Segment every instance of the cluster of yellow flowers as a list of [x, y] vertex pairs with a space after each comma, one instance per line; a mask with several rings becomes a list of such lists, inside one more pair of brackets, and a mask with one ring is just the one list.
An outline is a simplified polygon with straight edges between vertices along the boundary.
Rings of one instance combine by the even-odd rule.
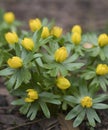
[[[52, 35], [58, 38], [61, 37], [62, 33], [62, 28], [57, 26], [54, 26], [51, 30], [51, 32], [47, 26], [44, 26], [43, 28], [41, 37], [43, 38], [47, 38], [48, 36]], [[40, 29], [42, 27], [42, 23], [40, 19], [38, 18], [34, 19], [30, 19], [29, 21], [29, 25], [32, 32], [33, 30], [33, 32]]]
[[96, 69], [96, 74], [99, 75], [104, 75], [108, 74], [108, 66], [105, 64], [98, 64], [97, 68]]
[[13, 58], [9, 58], [7, 62], [10, 67], [15, 69], [19, 68], [23, 66], [23, 62], [21, 58], [16, 56], [11, 57]]
[[62, 76], [59, 76], [56, 81], [57, 87], [63, 90], [68, 89], [71, 85], [69, 81], [69, 80]]
[[92, 107], [93, 103], [92, 102], [92, 98], [88, 96], [86, 96], [81, 99], [81, 103], [82, 107], [84, 107], [88, 108]]
[[76, 45], [80, 44], [81, 40], [81, 37], [82, 29], [79, 25], [75, 25], [72, 29], [71, 31], [72, 33], [71, 39], [74, 44]]
[[27, 97], [25, 98], [25, 102], [34, 102], [37, 98], [38, 100], [38, 94], [36, 90], [32, 89], [27, 89]]
[[13, 12], [8, 12], [4, 14], [4, 21], [9, 24], [12, 24], [14, 22], [15, 18], [15, 16]]
[[104, 45], [108, 45], [108, 35], [104, 33], [102, 34], [100, 34], [98, 38], [98, 42], [101, 47], [106, 46]]
[[68, 53], [66, 47], [62, 47], [58, 49], [57, 49], [54, 55], [56, 61], [58, 62], [62, 62], [68, 57]]

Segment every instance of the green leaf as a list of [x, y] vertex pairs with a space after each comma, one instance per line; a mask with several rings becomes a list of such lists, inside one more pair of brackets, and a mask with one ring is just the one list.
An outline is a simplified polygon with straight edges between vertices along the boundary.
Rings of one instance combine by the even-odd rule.
[[83, 76], [85, 80], [87, 80], [91, 79], [96, 76], [96, 73], [93, 71], [87, 71], [86, 73], [82, 74], [82, 78]]
[[105, 56], [103, 50], [101, 50], [99, 54], [100, 57], [103, 62], [105, 60]]
[[15, 49], [16, 55], [20, 57], [21, 55], [21, 51], [20, 46], [17, 42], [15, 45]]
[[76, 54], [74, 54], [70, 57], [66, 59], [63, 63], [63, 64], [67, 64], [68, 63], [73, 62], [78, 59], [78, 54], [74, 53]]
[[65, 65], [66, 69], [70, 71], [74, 71], [81, 68], [83, 65], [84, 67], [84, 63], [69, 63]]
[[92, 48], [91, 55], [91, 56], [95, 57], [100, 54], [100, 48], [98, 47], [94, 47], [96, 48]]
[[104, 101], [108, 99], [108, 95], [106, 94], [100, 94], [102, 95], [98, 94], [100, 95], [96, 96], [97, 97], [93, 99], [93, 103], [96, 103]]
[[108, 105], [107, 104], [99, 103], [95, 103], [97, 104], [93, 104], [93, 108], [96, 109], [108, 109]]
[[74, 103], [76, 103], [74, 104], [79, 103], [79, 101], [76, 97], [72, 96], [64, 96], [63, 99], [68, 102]]
[[14, 101], [10, 104], [15, 105], [21, 105], [25, 104], [24, 100], [22, 99], [18, 99]]
[[20, 112], [23, 114], [26, 114], [28, 111], [31, 105], [31, 103], [26, 103], [20, 108]]
[[70, 120], [77, 116], [83, 109], [80, 105], [75, 106], [68, 114], [67, 114], [65, 118], [66, 120]]
[[44, 114], [47, 118], [50, 118], [50, 112], [46, 104], [47, 103], [41, 102], [39, 102], [39, 103]]
[[14, 73], [14, 70], [10, 68], [7, 68], [0, 71], [0, 76], [6, 76], [10, 75]]
[[73, 123], [73, 127], [76, 127], [80, 125], [84, 119], [85, 115], [85, 110], [84, 108], [76, 118]]
[[93, 112], [92, 109], [87, 109], [87, 118], [89, 122], [89, 124], [93, 127], [95, 127], [96, 123], [95, 125], [94, 113], [91, 112]]
[[108, 91], [107, 90], [107, 87], [105, 83], [101, 77], [99, 79], [99, 83], [104, 92]]
[[39, 109], [39, 104], [35, 103], [33, 103], [30, 108], [27, 114], [27, 117], [30, 117], [30, 120], [36, 119], [35, 118]]

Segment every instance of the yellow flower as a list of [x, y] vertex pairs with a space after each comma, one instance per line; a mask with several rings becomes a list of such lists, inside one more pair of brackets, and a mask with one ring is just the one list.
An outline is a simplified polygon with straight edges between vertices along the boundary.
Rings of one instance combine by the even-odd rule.
[[48, 27], [43, 27], [42, 33], [41, 36], [43, 38], [47, 38], [50, 34]]
[[20, 57], [14, 56], [11, 58], [9, 58], [7, 62], [10, 67], [16, 69], [22, 67], [23, 63], [22, 59]]
[[33, 30], [33, 32], [40, 29], [42, 26], [41, 22], [39, 18], [35, 18], [37, 19], [30, 19], [29, 21], [29, 25], [32, 32]]
[[63, 29], [61, 28], [62, 27], [54, 26], [51, 31], [51, 35], [55, 36], [55, 37], [59, 38], [62, 34]]
[[54, 55], [55, 60], [58, 62], [62, 62], [68, 57], [68, 53], [66, 47], [62, 47], [58, 49], [57, 49]]
[[25, 98], [25, 102], [32, 102], [37, 99], [38, 99], [38, 94], [36, 90], [32, 89], [27, 89], [27, 97]]
[[82, 107], [84, 107], [88, 108], [92, 107], [93, 103], [92, 100], [93, 99], [88, 96], [86, 96], [82, 98], [80, 104], [81, 102]]
[[72, 42], [76, 45], [80, 44], [81, 40], [81, 34], [80, 34], [76, 32], [72, 34], [71, 38]]
[[14, 21], [15, 20], [15, 16], [13, 12], [9, 12], [5, 13], [3, 17], [5, 22], [9, 24], [12, 24]]
[[76, 33], [82, 34], [82, 29], [80, 25], [74, 25], [72, 28], [71, 32], [73, 33], [78, 32]]
[[24, 38], [24, 40], [22, 40], [22, 46], [28, 50], [30, 50], [30, 51], [34, 49], [34, 41], [30, 38]]
[[101, 47], [107, 45], [108, 45], [108, 38], [107, 34], [103, 33], [104, 34], [100, 34], [98, 38], [98, 43]]
[[108, 74], [108, 66], [105, 64], [98, 64], [97, 68], [96, 69], [96, 74], [99, 75], [104, 75]]
[[62, 76], [61, 76], [57, 78], [56, 83], [56, 84], [58, 88], [63, 90], [68, 89], [71, 85], [68, 79], [67, 79]]
[[18, 42], [18, 37], [16, 33], [14, 32], [9, 32], [5, 34], [5, 38], [6, 40], [9, 44], [13, 44]]

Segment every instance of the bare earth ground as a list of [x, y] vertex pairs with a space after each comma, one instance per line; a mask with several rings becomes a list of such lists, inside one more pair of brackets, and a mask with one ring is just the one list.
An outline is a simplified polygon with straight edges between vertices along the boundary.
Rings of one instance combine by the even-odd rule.
[[[76, 0], [0, 0], [0, 8], [2, 8], [6, 10], [7, 11], [14, 11], [15, 15], [18, 20], [26, 21], [26, 22], [31, 18], [39, 17], [40, 18], [48, 18], [49, 20], [54, 19], [59, 26], [63, 27], [65, 31], [69, 31], [73, 24], [78, 24], [82, 25], [83, 29], [92, 31], [99, 30], [103, 30], [106, 25], [107, 25], [108, 21], [108, 2], [105, 0]], [[11, 97], [5, 88], [3, 81], [0, 78], [0, 130], [79, 130], [77, 129], [73, 129], [71, 124], [73, 123], [71, 121], [67, 123], [64, 119], [64, 116], [60, 114], [57, 119], [53, 117], [50, 119], [43, 118], [42, 115], [38, 115], [37, 120], [31, 122], [18, 112], [18, 108], [16, 107], [11, 106], [10, 103], [12, 101], [13, 97]], [[101, 124], [97, 124], [97, 126], [94, 130], [108, 130], [108, 110], [103, 110], [100, 112], [101, 111], [98, 112], [101, 118], [102, 122]], [[80, 125], [80, 130], [89, 130], [89, 129], [85, 124], [85, 120], [81, 126]], [[26, 26], [24, 27], [28, 29], [28, 25], [24, 25]]]

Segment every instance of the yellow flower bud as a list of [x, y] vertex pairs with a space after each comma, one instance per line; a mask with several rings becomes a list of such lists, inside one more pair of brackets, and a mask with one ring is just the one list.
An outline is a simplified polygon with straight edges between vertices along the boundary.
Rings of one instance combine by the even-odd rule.
[[72, 42], [76, 45], [80, 44], [81, 40], [81, 34], [80, 34], [76, 32], [72, 34], [71, 38]]
[[54, 26], [51, 31], [51, 35], [52, 35], [58, 38], [62, 35], [63, 29], [61, 27], [55, 26]]
[[14, 21], [15, 20], [15, 16], [13, 12], [9, 12], [5, 13], [3, 17], [5, 22], [9, 24], [12, 24]]
[[62, 47], [58, 49], [57, 49], [54, 55], [55, 60], [58, 62], [62, 62], [68, 57], [68, 53], [66, 47]]
[[25, 98], [25, 102], [32, 102], [37, 99], [38, 99], [38, 94], [36, 90], [32, 89], [27, 89], [27, 97]]
[[92, 107], [93, 103], [92, 100], [93, 99], [88, 96], [86, 96], [82, 98], [80, 104], [81, 102], [82, 107], [84, 107], [88, 108]]
[[36, 18], [37, 19], [30, 19], [29, 21], [29, 25], [32, 32], [33, 30], [33, 32], [40, 29], [42, 26], [40, 19]]
[[71, 32], [73, 33], [78, 32], [76, 33], [82, 34], [82, 29], [80, 25], [74, 25], [72, 28]]
[[11, 58], [9, 58], [7, 62], [10, 67], [16, 69], [22, 67], [23, 63], [22, 59], [20, 57], [14, 56]]
[[42, 33], [41, 36], [43, 38], [47, 38], [50, 34], [48, 27], [43, 27]]
[[105, 64], [98, 64], [97, 68], [96, 69], [96, 74], [99, 75], [104, 75], [108, 74], [108, 66]]
[[61, 76], [57, 78], [56, 83], [56, 84], [58, 88], [63, 90], [68, 89], [71, 85], [68, 79], [67, 79], [62, 76]]
[[28, 50], [30, 50], [30, 51], [34, 49], [34, 41], [30, 38], [24, 38], [24, 40], [22, 40], [22, 46]]
[[100, 34], [98, 38], [98, 42], [99, 46], [102, 46], [100, 47], [107, 45], [108, 45], [108, 38], [107, 34], [103, 33], [104, 34]]
[[18, 37], [16, 33], [14, 32], [9, 32], [5, 34], [5, 38], [6, 40], [9, 44], [13, 44], [18, 42]]

